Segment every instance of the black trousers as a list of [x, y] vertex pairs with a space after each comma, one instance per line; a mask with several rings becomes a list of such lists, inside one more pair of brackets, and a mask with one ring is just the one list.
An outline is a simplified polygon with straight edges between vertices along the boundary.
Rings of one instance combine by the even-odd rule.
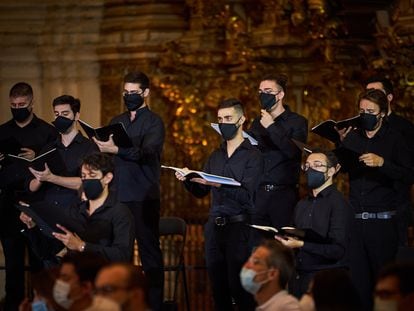
[[149, 297], [151, 310], [156, 311], [161, 310], [163, 301], [164, 276], [163, 263], [163, 257], [160, 247], [159, 236], [160, 200], [148, 200], [150, 201], [136, 202], [124, 202], [129, 208], [134, 217], [135, 223], [135, 236], [138, 244], [138, 248], [141, 262], [149, 284]]
[[293, 186], [287, 186], [278, 190], [266, 191], [260, 186], [256, 193], [255, 208], [256, 214], [253, 219], [253, 223], [255, 224], [272, 226], [278, 228], [292, 224], [293, 218], [293, 214], [295, 206], [298, 201], [298, 190]]
[[372, 297], [377, 275], [380, 269], [386, 264], [393, 261], [395, 258], [398, 246], [398, 234], [397, 225], [394, 219], [369, 219], [365, 220], [359, 219], [354, 219], [351, 234], [350, 249], [349, 253], [350, 257], [350, 269], [351, 277], [358, 291], [365, 310], [371, 310], [372, 304]]
[[253, 296], [244, 290], [241, 285], [240, 276], [241, 269], [251, 253], [251, 247], [249, 247], [250, 233], [250, 229], [244, 222], [232, 223], [221, 226], [215, 225], [213, 221], [209, 220], [206, 224], [204, 229], [206, 262], [209, 276], [212, 286], [215, 310], [218, 311], [226, 311], [233, 310], [233, 299], [237, 306], [239, 311], [246, 311], [255, 310], [255, 302]]
[[41, 261], [32, 253], [30, 248], [27, 247], [27, 239], [20, 231], [22, 228], [21, 224], [14, 210], [10, 209], [15, 206], [9, 206], [5, 207], [3, 204], [2, 208], [8, 208], [10, 212], [2, 213], [2, 216], [8, 216], [1, 219], [1, 240], [5, 263], [5, 294], [6, 292], [4, 310], [12, 311], [18, 310], [19, 305], [24, 298], [25, 292], [25, 260], [26, 248], [29, 252], [29, 263], [30, 271], [33, 272], [40, 271], [43, 267]]

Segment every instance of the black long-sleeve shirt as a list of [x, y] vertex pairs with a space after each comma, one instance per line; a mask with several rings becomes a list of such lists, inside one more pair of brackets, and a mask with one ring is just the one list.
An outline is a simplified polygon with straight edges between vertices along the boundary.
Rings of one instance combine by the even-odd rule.
[[[38, 156], [41, 149], [48, 144], [54, 141], [58, 138], [58, 131], [51, 125], [33, 115], [33, 118], [30, 123], [23, 127], [18, 126], [13, 119], [1, 125], [0, 126], [0, 140], [4, 140], [10, 137], [14, 137], [22, 147], [32, 149]], [[0, 188], [4, 189], [23, 190], [25, 180], [30, 172], [27, 170], [28, 165], [26, 161], [14, 159], [6, 157], [5, 160], [1, 161], [2, 168], [0, 170]]]
[[409, 149], [410, 149], [411, 155], [413, 158], [414, 154], [414, 124], [408, 120], [400, 116], [394, 112], [391, 112], [391, 114], [387, 116], [387, 120], [391, 128], [401, 134]]
[[131, 122], [129, 112], [126, 112], [114, 118], [110, 124], [122, 123], [133, 143], [133, 147], [129, 148], [120, 148], [118, 153], [115, 157], [114, 188], [118, 194], [118, 199], [122, 202], [137, 201], [141, 202], [147, 200], [159, 199], [160, 195], [159, 184], [160, 186], [160, 159], [165, 136], [165, 132], [164, 125], [161, 118], [146, 107], [137, 110], [135, 119]]
[[[349, 133], [342, 143], [341, 147], [336, 150], [340, 160], [343, 169], [349, 173], [350, 189], [350, 202], [356, 213], [367, 212], [379, 212], [395, 210], [399, 203], [400, 198], [398, 186], [401, 182], [408, 182], [412, 176], [412, 162], [410, 153], [405, 142], [398, 133], [391, 128], [387, 122], [384, 122], [379, 130], [372, 138], [368, 138], [363, 130], [356, 130]], [[363, 153], [373, 153], [384, 158], [384, 164], [380, 167], [369, 167], [357, 159]]]
[[[134, 224], [133, 217], [128, 208], [117, 200], [114, 194], [110, 193], [102, 206], [95, 210], [93, 214], [89, 215], [88, 211], [89, 205], [88, 201], [73, 205], [69, 207], [56, 207], [45, 201], [46, 210], [50, 208], [54, 210], [47, 214], [53, 213], [59, 222], [75, 233], [86, 243], [85, 248], [85, 252], [95, 253], [99, 254], [108, 260], [116, 262], [121, 261], [131, 261], [133, 253], [134, 229]], [[34, 251], [41, 259], [51, 259], [65, 246], [57, 240], [50, 238], [42, 234], [37, 226], [29, 230], [26, 230], [26, 234], [30, 241]], [[42, 218], [42, 214], [38, 215]]]
[[78, 235], [86, 242], [85, 251], [94, 253], [98, 253], [102, 255], [110, 261], [131, 261], [133, 254], [133, 246], [135, 233], [133, 216], [127, 207], [118, 201], [115, 195], [110, 194], [102, 206], [97, 209], [92, 215], [88, 215], [88, 202], [86, 201], [80, 205], [78, 211], [72, 210], [74, 216], [79, 213], [81, 220], [85, 222], [85, 231]]
[[210, 156], [204, 167], [203, 171], [210, 174], [233, 178], [241, 183], [241, 187], [221, 185], [221, 187], [212, 187], [192, 182], [186, 180], [184, 184], [189, 191], [194, 195], [198, 197], [206, 196], [211, 190], [212, 194], [212, 199], [210, 212], [210, 216], [216, 217], [219, 216], [233, 216], [243, 214], [252, 214], [254, 211], [253, 204], [254, 194], [258, 184], [259, 179], [263, 171], [263, 160], [260, 152], [245, 139], [229, 158], [225, 141], [219, 149], [215, 150]]
[[336, 188], [334, 185], [330, 185], [319, 193], [316, 197], [310, 195], [298, 202], [295, 209], [294, 224], [297, 228], [306, 229], [311, 229], [327, 240], [326, 243], [314, 243], [305, 241], [303, 246], [297, 251], [297, 267], [299, 270], [312, 271], [336, 267], [342, 267], [347, 265], [347, 252], [349, 241], [349, 233], [352, 214], [352, 208], [341, 193]]
[[306, 143], [308, 130], [308, 124], [306, 119], [302, 116], [291, 111], [288, 106], [285, 106], [285, 111], [275, 119], [273, 124], [266, 128], [261, 125], [259, 117], [254, 120], [248, 132], [258, 141], [258, 148], [263, 153], [264, 161], [264, 173], [259, 183], [264, 184], [292, 185], [298, 184], [299, 178], [301, 158], [301, 150], [292, 142], [292, 138], [304, 143]]
[[[79, 132], [68, 146], [63, 145], [60, 137], [55, 142], [42, 149], [49, 150], [55, 147], [58, 151], [58, 154], [61, 158], [64, 167], [60, 175], [60, 172], [51, 172], [55, 174], [66, 177], [80, 177], [80, 171], [81, 163], [84, 157], [93, 153], [100, 152], [96, 144], [90, 140], [86, 138]], [[60, 206], [69, 206], [79, 201], [80, 197], [77, 190], [71, 189], [54, 184], [45, 182], [34, 196], [33, 200], [47, 201]], [[28, 184], [35, 178], [31, 175], [29, 179]]]

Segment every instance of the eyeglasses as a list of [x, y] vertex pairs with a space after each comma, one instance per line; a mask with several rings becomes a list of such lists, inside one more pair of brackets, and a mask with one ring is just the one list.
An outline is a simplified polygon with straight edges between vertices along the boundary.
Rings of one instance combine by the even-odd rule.
[[95, 295], [96, 294], [107, 295], [120, 290], [128, 290], [132, 288], [124, 286], [107, 285], [103, 285], [105, 286], [97, 287], [94, 290]]
[[325, 167], [327, 168], [330, 167], [326, 164], [323, 164], [323, 163], [319, 161], [316, 161], [311, 164], [312, 163], [306, 162], [306, 163], [301, 165], [301, 169], [304, 171], [306, 171], [310, 168], [314, 168], [312, 169]]
[[258, 91], [258, 95], [264, 94], [268, 94], [275, 95], [275, 96], [279, 94], [282, 90], [274, 90], [270, 89], [266, 89], [264, 90], [260, 90]]
[[127, 91], [124, 90], [122, 93], [123, 96], [136, 94], [141, 96], [142, 94], [143, 96], [144, 91], [137, 90]]

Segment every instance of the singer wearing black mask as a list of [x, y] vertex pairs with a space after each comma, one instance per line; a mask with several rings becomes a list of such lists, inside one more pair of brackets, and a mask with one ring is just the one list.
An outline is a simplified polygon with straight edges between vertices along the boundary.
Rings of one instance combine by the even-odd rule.
[[261, 115], [254, 120], [248, 132], [258, 141], [258, 147], [264, 158], [264, 171], [258, 185], [255, 204], [257, 214], [254, 220], [255, 224], [272, 226], [278, 228], [291, 223], [294, 208], [298, 200], [298, 190], [301, 156], [301, 150], [292, 142], [292, 138], [304, 143], [307, 139], [308, 126], [307, 121], [304, 117], [292, 111], [284, 103], [286, 92], [287, 77], [283, 75], [272, 75], [262, 79], [259, 88], [259, 97], [261, 108]]
[[116, 146], [111, 137], [107, 142], [95, 140], [101, 152], [115, 154], [114, 192], [116, 190], [118, 200], [125, 203], [130, 209], [135, 219], [136, 238], [138, 245], [140, 258], [146, 275], [149, 281], [149, 295], [151, 310], [156, 311], [161, 310], [163, 299], [163, 289], [164, 283], [163, 260], [159, 242], [160, 192], [160, 159], [165, 137], [165, 131], [162, 119], [147, 106], [145, 99], [150, 95], [150, 82], [147, 76], [141, 72], [131, 72], [124, 77], [124, 84], [123, 99], [127, 111], [113, 118], [110, 124], [122, 123], [133, 144], [132, 148], [124, 148]]
[[340, 168], [334, 152], [314, 151], [308, 157], [302, 168], [305, 172], [309, 195], [298, 202], [294, 215], [294, 226], [301, 229], [310, 229], [318, 234], [322, 239], [318, 241], [305, 241], [290, 237], [276, 237], [282, 244], [296, 250], [296, 274], [291, 280], [289, 287], [290, 292], [299, 298], [307, 291], [310, 282], [316, 272], [327, 269], [348, 267], [347, 254], [349, 243], [350, 226], [352, 214], [350, 205], [336, 188], [333, 182], [333, 177]]
[[[33, 90], [29, 84], [20, 81], [12, 87], [9, 94], [10, 107], [13, 118], [0, 126], [0, 223], [0, 234], [5, 258], [6, 272], [6, 286], [5, 310], [17, 310], [20, 302], [24, 296], [24, 262], [25, 244], [24, 237], [20, 234], [21, 224], [18, 218], [19, 214], [13, 204], [18, 201], [27, 199], [22, 193], [26, 178], [30, 174], [24, 161], [5, 156], [7, 153], [17, 154], [27, 159], [33, 159], [44, 146], [56, 140], [58, 134], [54, 127], [37, 117], [33, 112], [34, 106]], [[18, 147], [17, 150], [8, 150], [12, 145], [5, 141], [14, 141]]]
[[204, 167], [203, 172], [233, 178], [241, 183], [241, 187], [229, 186], [207, 182], [203, 179], [195, 178], [188, 180], [176, 172], [176, 178], [184, 182], [186, 189], [195, 196], [200, 198], [212, 193], [211, 207], [209, 213], [209, 217], [204, 229], [206, 262], [209, 276], [211, 282], [215, 307], [214, 310], [232, 310], [233, 297], [238, 310], [254, 310], [255, 304], [253, 297], [242, 288], [239, 275], [241, 269], [251, 252], [249, 245], [251, 237], [251, 231], [247, 224], [251, 221], [251, 217], [254, 212], [253, 198], [256, 187], [263, 170], [263, 160], [260, 152], [246, 139], [242, 137], [242, 124], [246, 121], [241, 104], [237, 99], [227, 99], [220, 103], [218, 111], [218, 120], [221, 133], [225, 141], [220, 147], [212, 153]]
[[52, 123], [60, 133], [59, 137], [55, 142], [44, 148], [44, 152], [48, 149], [57, 148], [58, 153], [56, 155], [61, 161], [64, 166], [60, 172], [53, 171], [45, 164], [44, 170], [36, 170], [33, 168], [29, 168], [31, 175], [28, 182], [30, 192], [37, 192], [35, 200], [44, 200], [52, 203], [57, 207], [66, 207], [79, 202], [80, 198], [78, 192], [81, 185], [80, 170], [81, 161], [86, 156], [93, 153], [99, 152], [99, 150], [94, 142], [84, 137], [78, 130], [76, 126], [76, 122], [79, 118], [81, 105], [80, 101], [72, 96], [68, 95], [63, 95], [54, 99], [52, 105], [55, 119]]
[[402, 136], [390, 127], [386, 119], [388, 108], [388, 100], [383, 90], [369, 89], [360, 94], [358, 101], [358, 106], [361, 117], [361, 128], [353, 130], [349, 129], [341, 135], [342, 142], [336, 152], [344, 169], [349, 175], [349, 182], [350, 186], [349, 199], [352, 206], [354, 215], [351, 239], [350, 258], [351, 275], [360, 294], [363, 299], [364, 307], [368, 310], [372, 305], [372, 292], [376, 275], [381, 267], [386, 263], [394, 260], [397, 252], [398, 238], [396, 210], [400, 201], [399, 184], [409, 182], [413, 175], [412, 169], [413, 165], [409, 150]]
[[[65, 221], [66, 227], [57, 223], [56, 227], [62, 232], [55, 231], [52, 235], [61, 242], [60, 247], [46, 243], [46, 238], [38, 228], [36, 224], [28, 215], [21, 213], [20, 219], [29, 229], [27, 233], [31, 239], [33, 248], [46, 259], [65, 253], [62, 249], [71, 252], [85, 252], [93, 254], [98, 254], [109, 261], [116, 262], [132, 262], [134, 234], [134, 222], [133, 217], [128, 208], [117, 200], [116, 196], [109, 189], [109, 185], [113, 179], [114, 166], [112, 157], [102, 153], [95, 153], [85, 157], [81, 164], [81, 173], [82, 195], [85, 199], [84, 201], [66, 208], [55, 209], [54, 213], [58, 219]], [[47, 208], [42, 210], [46, 214], [48, 208], [53, 208], [51, 202], [45, 202]], [[38, 213], [41, 219], [43, 214]]]

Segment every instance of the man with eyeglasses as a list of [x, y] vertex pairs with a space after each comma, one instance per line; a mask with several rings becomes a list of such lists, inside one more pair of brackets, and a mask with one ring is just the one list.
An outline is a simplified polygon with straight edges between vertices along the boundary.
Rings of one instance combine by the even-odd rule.
[[23, 228], [19, 220], [19, 212], [13, 205], [20, 200], [28, 201], [28, 197], [23, 195], [24, 184], [29, 172], [25, 161], [11, 158], [7, 154], [18, 155], [27, 159], [33, 159], [43, 147], [57, 139], [58, 133], [54, 127], [37, 117], [34, 113], [34, 100], [32, 87], [24, 81], [16, 84], [10, 89], [9, 98], [10, 107], [13, 118], [0, 126], [0, 214], [0, 232], [6, 268], [6, 289], [5, 310], [17, 310], [20, 301], [24, 298], [24, 267], [25, 241], [20, 232]]
[[118, 303], [121, 307], [122, 311], [148, 311], [149, 307], [148, 302], [147, 281], [143, 272], [142, 269], [129, 263], [115, 263], [104, 267], [99, 272], [95, 281], [95, 295], [108, 298]]
[[292, 251], [288, 248], [284, 246], [279, 242], [274, 240], [264, 240], [254, 251], [244, 265], [240, 273], [241, 282], [244, 289], [254, 295], [256, 301], [258, 305], [255, 311], [300, 311], [301, 309], [298, 300], [287, 292], [287, 288], [288, 282], [294, 272], [294, 256]]
[[312, 230], [322, 238], [318, 241], [308, 240], [302, 240], [291, 237], [274, 237], [286, 246], [296, 250], [296, 274], [289, 285], [290, 292], [299, 298], [307, 291], [310, 281], [318, 271], [333, 268], [348, 267], [347, 252], [349, 245], [349, 240], [351, 216], [351, 207], [342, 194], [336, 188], [333, 183], [333, 178], [339, 169], [338, 160], [333, 152], [315, 151], [307, 157], [303, 169], [306, 175], [307, 185], [310, 192], [308, 196], [299, 201], [295, 209], [294, 220], [294, 226], [301, 229]]
[[246, 119], [241, 102], [237, 99], [231, 98], [220, 102], [217, 114], [220, 131], [224, 140], [220, 147], [211, 154], [202, 170], [207, 173], [232, 178], [241, 183], [241, 186], [230, 186], [209, 182], [201, 178], [194, 178], [188, 179], [176, 171], [177, 179], [184, 182], [186, 189], [199, 199], [212, 193], [211, 207], [209, 213], [209, 217], [204, 229], [206, 262], [208, 274], [211, 281], [214, 301], [214, 310], [233, 310], [233, 300], [240, 311], [249, 311], [254, 310], [255, 303], [253, 297], [242, 288], [239, 275], [240, 270], [250, 253], [251, 230], [247, 225], [251, 220], [251, 216], [254, 212], [253, 198], [256, 187], [263, 170], [263, 160], [261, 154], [248, 140], [243, 138], [242, 126]]
[[163, 269], [163, 259], [159, 243], [160, 193], [160, 158], [164, 143], [165, 131], [162, 119], [155, 113], [150, 110], [145, 101], [150, 93], [150, 80], [143, 72], [130, 72], [124, 78], [123, 100], [127, 111], [112, 119], [111, 124], [122, 123], [133, 144], [131, 148], [116, 147], [112, 138], [105, 142], [94, 139], [101, 152], [113, 154], [115, 159], [115, 166], [113, 190], [117, 192], [118, 201], [125, 203], [131, 211], [135, 220], [135, 236], [138, 243], [139, 255], [146, 275], [149, 281], [149, 288], [150, 306], [155, 311], [161, 310], [163, 299], [164, 274]]
[[386, 263], [394, 260], [397, 252], [398, 244], [398, 235], [396, 213], [400, 200], [400, 191], [396, 185], [411, 182], [413, 162], [408, 148], [400, 134], [392, 129], [386, 120], [388, 109], [387, 97], [382, 90], [370, 89], [361, 93], [358, 100], [361, 121], [359, 129], [348, 131], [336, 152], [340, 158], [342, 167], [349, 175], [349, 199], [354, 212], [353, 227], [351, 233], [350, 256], [350, 273], [364, 303], [364, 308], [368, 309], [372, 308], [372, 292], [375, 278], [380, 268]]
[[259, 96], [261, 108], [261, 115], [254, 120], [248, 132], [258, 141], [258, 147], [264, 158], [264, 171], [257, 189], [255, 204], [256, 216], [253, 223], [260, 225], [269, 225], [278, 228], [291, 223], [294, 207], [298, 200], [298, 190], [301, 156], [301, 151], [292, 141], [292, 139], [305, 143], [307, 139], [308, 126], [307, 121], [304, 117], [292, 111], [284, 103], [286, 92], [287, 76], [274, 74], [263, 78], [259, 87]]

